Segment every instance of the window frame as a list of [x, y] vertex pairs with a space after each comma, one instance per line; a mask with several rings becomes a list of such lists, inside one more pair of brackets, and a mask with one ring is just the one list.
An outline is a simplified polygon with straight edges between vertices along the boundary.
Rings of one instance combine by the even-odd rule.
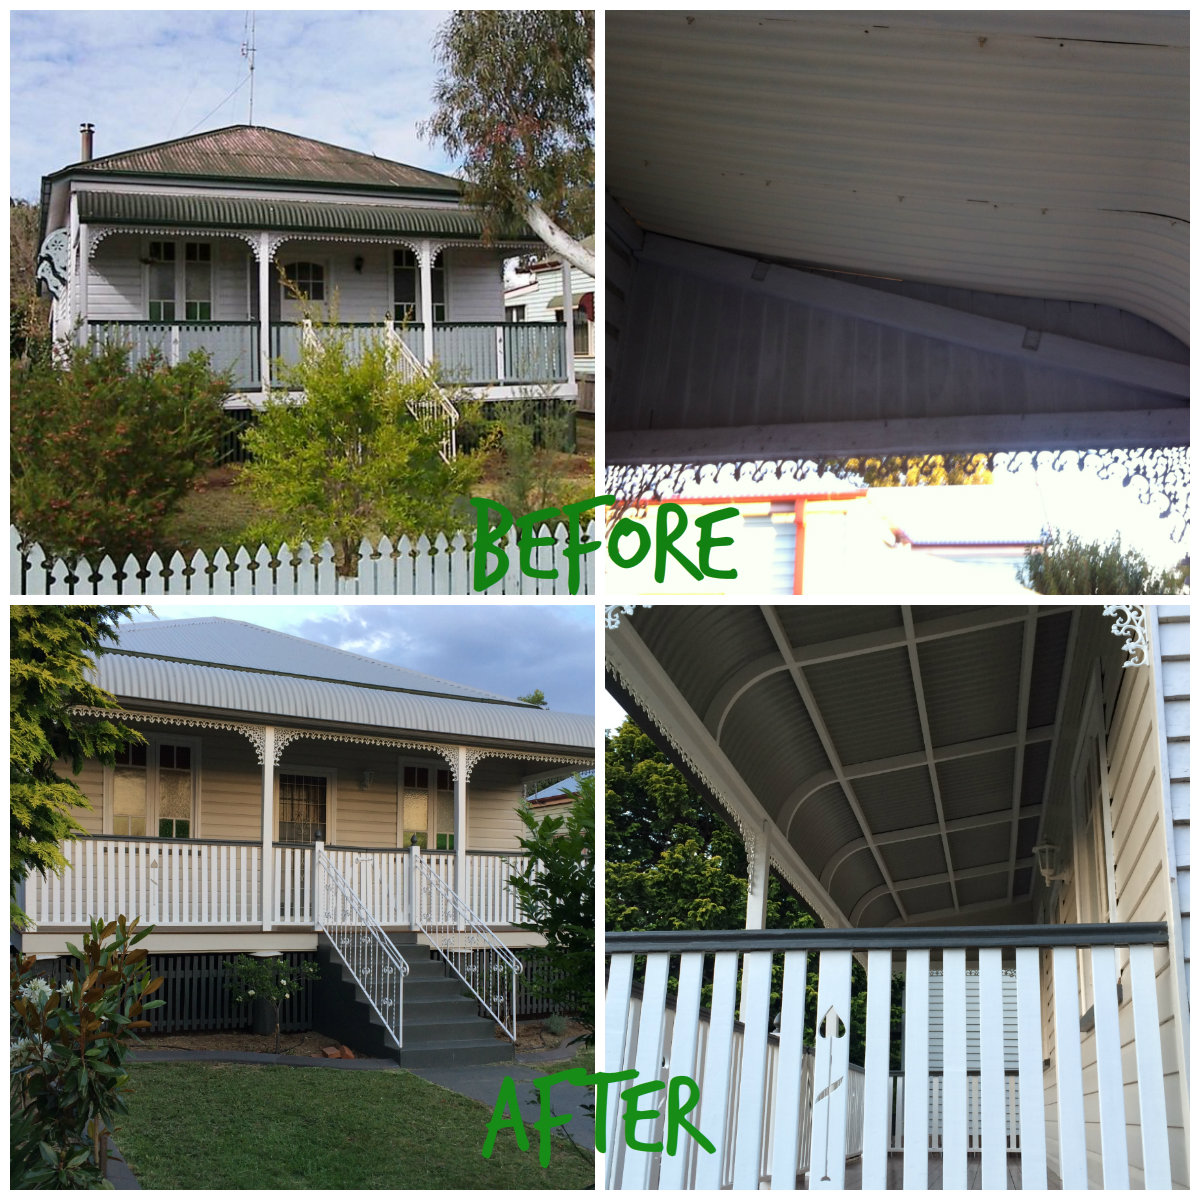
[[[213, 323], [215, 319], [216, 271], [217, 262], [216, 243], [212, 240], [155, 237], [145, 239], [143, 256], [142, 289], [143, 296], [142, 309], [148, 322], [159, 324], [202, 324]], [[188, 266], [202, 264], [207, 266], [208, 301], [188, 299], [187, 284]], [[155, 267], [170, 263], [171, 269], [171, 299], [153, 297], [151, 293]], [[189, 305], [206, 305], [209, 315], [188, 316]], [[165, 315], [161, 307], [155, 315], [153, 305], [170, 305], [170, 315]], [[197, 248], [196, 258], [188, 258], [188, 250], [193, 247]], [[162, 248], [170, 247], [170, 256], [162, 255]], [[200, 251], [207, 251], [207, 257], [201, 257]], [[155, 256], [156, 248], [161, 256]]]
[[[145, 834], [118, 833], [115, 828], [116, 768], [129, 764], [118, 762], [104, 767], [102, 829], [104, 836], [181, 841], [194, 841], [202, 837], [200, 825], [201, 797], [201, 738], [172, 735], [168, 730], [160, 733], [145, 734], [145, 744], [134, 749], [144, 750], [146, 755]], [[190, 752], [191, 801], [188, 836], [159, 835], [160, 789], [160, 750], [162, 746], [186, 747]]]
[[[424, 831], [426, 842], [422, 847], [422, 853], [449, 853], [455, 850], [455, 834], [452, 815], [450, 828], [444, 830], [440, 828], [438, 808], [439, 793], [448, 791], [451, 798], [451, 814], [453, 810], [455, 787], [453, 775], [444, 759], [430, 760], [402, 757], [399, 761], [397, 779], [397, 843], [407, 849], [412, 831], [406, 828], [404, 810], [406, 793], [417, 789], [420, 785], [409, 786], [406, 780], [406, 771], [426, 769], [429, 773], [425, 787], [426, 797], [426, 827]], [[440, 781], [444, 775], [449, 785], [443, 789]], [[438, 844], [440, 838], [445, 840], [445, 845]]]
[[[273, 818], [272, 839], [274, 843], [280, 843], [281, 807], [281, 779], [284, 775], [325, 779], [325, 800], [326, 808], [323, 844], [334, 846], [336, 831], [337, 793], [337, 769], [321, 765], [296, 763], [276, 767], [273, 782]], [[288, 842], [288, 844], [309, 844]]]

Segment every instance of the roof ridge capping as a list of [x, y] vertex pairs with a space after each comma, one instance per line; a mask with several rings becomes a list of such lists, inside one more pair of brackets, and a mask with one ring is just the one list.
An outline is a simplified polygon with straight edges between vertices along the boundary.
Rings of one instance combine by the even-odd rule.
[[234, 618], [218, 617], [195, 617], [150, 624], [126, 626], [119, 634], [125, 635], [137, 630], [161, 630], [168, 626], [235, 625], [261, 635], [267, 635], [313, 647], [325, 653], [337, 654], [377, 668], [399, 672], [442, 686], [428, 688], [354, 680], [266, 666], [258, 666], [201, 658], [194, 655], [174, 654], [161, 650], [134, 649], [117, 642], [105, 648], [104, 653], [193, 664], [212, 668], [304, 679], [376, 690], [436, 696], [445, 698], [541, 710], [529, 703], [442, 678], [335, 646]]

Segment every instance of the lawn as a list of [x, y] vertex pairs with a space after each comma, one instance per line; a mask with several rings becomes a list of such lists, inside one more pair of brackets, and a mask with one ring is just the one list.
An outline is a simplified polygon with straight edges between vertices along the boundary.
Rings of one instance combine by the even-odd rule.
[[530, 1130], [530, 1152], [521, 1152], [510, 1129], [499, 1132], [491, 1159], [481, 1156], [490, 1109], [404, 1072], [356, 1072], [306, 1068], [181, 1063], [131, 1065], [134, 1089], [129, 1114], [118, 1122], [117, 1144], [143, 1188], [580, 1189], [593, 1184], [594, 1166], [557, 1135], [550, 1164], [543, 1170], [537, 1160], [538, 1135]]

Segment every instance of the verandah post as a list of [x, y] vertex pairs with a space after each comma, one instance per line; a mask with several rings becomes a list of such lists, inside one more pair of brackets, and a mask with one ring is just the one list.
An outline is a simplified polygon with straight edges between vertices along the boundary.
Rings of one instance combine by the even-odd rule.
[[273, 889], [273, 833], [275, 745], [275, 727], [267, 725], [264, 729], [262, 750], [261, 799], [261, 834], [262, 856], [261, 880], [262, 892], [262, 931], [271, 930], [275, 904]]
[[[457, 749], [457, 768], [455, 772], [455, 888], [463, 903], [467, 903], [466, 892], [466, 809], [467, 763], [466, 747], [460, 745]], [[465, 926], [461, 918], [458, 922], [458, 931], [463, 931]]]

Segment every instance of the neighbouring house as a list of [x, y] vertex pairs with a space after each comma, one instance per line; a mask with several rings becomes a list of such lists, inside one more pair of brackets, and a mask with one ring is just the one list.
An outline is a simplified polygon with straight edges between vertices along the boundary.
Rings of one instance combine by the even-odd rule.
[[576, 801], [580, 792], [580, 779], [595, 774], [590, 769], [543, 787], [528, 797], [527, 802], [531, 809], [539, 813], [547, 813], [553, 810], [567, 809]]
[[[713, 550], [709, 561], [716, 570], [737, 569], [737, 578], [695, 578], [677, 558], [667, 558], [662, 582], [654, 578], [659, 565], [653, 555], [630, 567], [606, 566], [606, 576], [613, 592], [649, 594], [751, 595], [772, 594], [1030, 594], [1017, 579], [1027, 549], [1040, 545], [1049, 520], [1036, 492], [994, 484], [864, 488], [834, 483], [808, 491], [780, 490], [779, 482], [770, 478], [756, 487], [739, 481], [729, 493], [719, 481], [695, 487], [668, 502], [681, 508], [688, 524], [675, 542], [689, 563], [699, 561], [700, 519], [737, 509], [711, 526], [714, 535], [732, 538], [731, 545]], [[658, 528], [665, 501], [650, 500], [621, 514], [650, 531]]]
[[373, 332], [387, 333], [401, 371], [433, 368], [449, 383], [467, 386], [481, 399], [506, 399], [533, 384], [563, 398], [575, 398], [574, 343], [561, 326], [509, 324], [505, 319], [503, 260], [543, 247], [530, 230], [484, 245], [481, 215], [462, 201], [462, 183], [455, 178], [274, 129], [239, 125], [94, 158], [92, 125], [83, 125], [80, 161], [44, 177], [42, 184], [42, 248], [38, 274], [53, 294], [52, 324], [55, 338], [74, 336], [84, 345], [118, 339], [131, 346], [135, 362], [156, 350], [171, 362], [199, 348], [234, 379], [228, 408], [247, 413], [298, 359], [309, 316], [337, 325], [353, 341]]
[[508, 1047], [495, 1039], [493, 1021], [514, 1037], [521, 948], [541, 944], [537, 934], [516, 928], [521, 915], [508, 877], [522, 868], [520, 807], [524, 781], [594, 760], [594, 724], [590, 716], [562, 714], [231, 619], [200, 619], [123, 626], [120, 645], [98, 659], [97, 681], [123, 705], [122, 720], [147, 738], [113, 766], [87, 762], [77, 779], [93, 808], [76, 813], [88, 834], [63, 846], [69, 865], [62, 876], [30, 874], [22, 901], [32, 925], [18, 937], [23, 952], [54, 959], [97, 917], [135, 916], [155, 929], [146, 942], [155, 969], [168, 978], [163, 992], [171, 1029], [218, 1028], [233, 1015], [217, 981], [225, 957], [282, 953], [321, 962], [309, 1024], [357, 1049], [400, 1057], [405, 1063], [496, 1061]]
[[[582, 392], [587, 384], [594, 388], [595, 366], [595, 280], [578, 267], [570, 266], [570, 305], [565, 304], [566, 292], [563, 285], [563, 261], [557, 257], [543, 257], [532, 263], [505, 293], [506, 318], [513, 323], [565, 323], [569, 310], [573, 334], [574, 361], [577, 379], [581, 386], [581, 407], [585, 407]], [[594, 252], [596, 239], [587, 237], [583, 245]]]
[[1186, 523], [1190, 485], [1189, 215], [1190, 73], [1188, 13], [1129, 11], [797, 11], [766, 19], [754, 12], [622, 11], [606, 22], [606, 457], [619, 492], [642, 493], [650, 467], [957, 453], [1038, 452], [1072, 466], [1084, 451], [1116, 488], [1132, 473]]
[[[751, 866], [745, 930], [607, 933], [606, 1070], [636, 1069], [641, 1081], [686, 1075], [699, 1083], [699, 1107], [687, 1117], [715, 1144], [715, 1152], [662, 1155], [623, 1146], [610, 1108], [608, 1182], [611, 1187], [862, 1188], [1188, 1188], [1190, 1081], [1189, 610], [1185, 605], [608, 606], [606, 644], [607, 687], [699, 792], [740, 830]], [[824, 929], [765, 929], [767, 882], [772, 870], [810, 904]], [[852, 1011], [865, 1014], [865, 1052], [851, 1061], [846, 1032]], [[891, 1024], [893, 995], [903, 1007], [902, 1031]], [[656, 1126], [643, 1122], [639, 1142], [657, 1141]], [[804, 1014], [816, 972], [815, 1020]]]

